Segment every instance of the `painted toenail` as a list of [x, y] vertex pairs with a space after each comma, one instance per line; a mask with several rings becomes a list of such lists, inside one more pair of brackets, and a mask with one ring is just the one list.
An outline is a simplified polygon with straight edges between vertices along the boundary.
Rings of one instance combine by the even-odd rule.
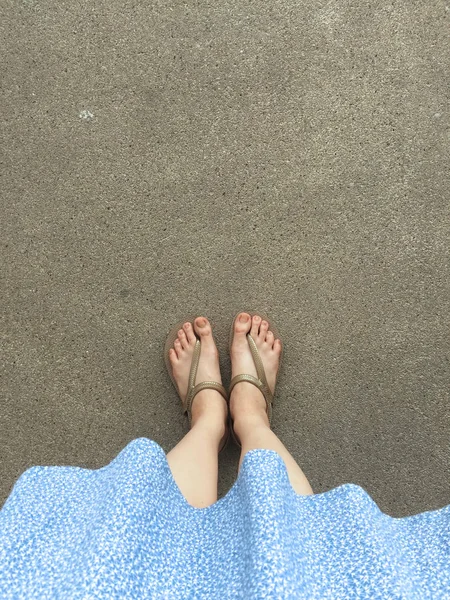
[[243, 323], [248, 321], [248, 319], [247, 315], [240, 315], [239, 320], [239, 321]]

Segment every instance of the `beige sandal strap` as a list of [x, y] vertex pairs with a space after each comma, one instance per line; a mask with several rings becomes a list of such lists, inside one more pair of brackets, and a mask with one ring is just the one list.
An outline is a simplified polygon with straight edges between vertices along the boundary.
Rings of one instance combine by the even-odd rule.
[[213, 389], [219, 392], [223, 396], [226, 401], [228, 401], [228, 397], [227, 392], [223, 385], [213, 381], [206, 381], [199, 383], [195, 386], [190, 388], [186, 398], [186, 407], [184, 411], [188, 413], [189, 423], [191, 423], [191, 413], [192, 405], [195, 395], [199, 392], [204, 389]]
[[188, 382], [188, 390], [192, 390], [190, 389], [195, 387], [195, 381], [198, 369], [199, 361], [200, 360], [201, 344], [200, 340], [197, 338], [196, 340], [191, 366]]
[[236, 384], [243, 381], [251, 383], [257, 387], [262, 393], [265, 399], [266, 403], [266, 407], [269, 423], [271, 423], [273, 403], [273, 396], [268, 386], [264, 384], [261, 380], [256, 378], [252, 375], [248, 374], [240, 374], [231, 379], [229, 390], [229, 395]]
[[233, 387], [240, 381], [247, 381], [257, 386], [263, 394], [266, 402], [269, 421], [271, 423], [273, 400], [273, 395], [268, 385], [262, 360], [255, 342], [250, 333], [247, 333], [247, 339], [257, 372], [258, 379], [251, 375], [239, 375], [232, 379], [229, 390], [230, 395]]
[[249, 333], [247, 335], [248, 341], [259, 379], [267, 389], [269, 394], [270, 402], [273, 403], [273, 396], [270, 390], [268, 385], [264, 368], [262, 360], [255, 342]]
[[230, 383], [229, 390], [230, 394], [232, 390], [236, 384], [242, 381], [245, 381], [253, 384], [258, 387], [262, 391], [263, 384], [261, 380], [249, 374], [241, 374], [234, 376]]
[[[269, 423], [270, 425], [271, 422], [273, 406], [273, 395], [268, 385], [263, 364], [258, 349], [254, 340], [248, 332], [247, 338], [257, 372], [258, 378], [248, 374], [241, 374], [234, 377], [230, 383], [229, 390], [230, 396], [232, 390], [237, 383], [244, 381], [251, 383], [257, 387], [262, 392], [266, 402], [266, 407]], [[230, 416], [230, 428], [231, 434], [237, 445], [241, 448], [241, 445], [235, 434]]]
[[194, 398], [197, 393], [204, 389], [213, 389], [221, 393], [225, 400], [228, 401], [228, 397], [227, 392], [224, 386], [214, 381], [205, 381], [201, 382], [196, 385], [194, 384], [196, 377], [200, 358], [201, 346], [201, 341], [197, 338], [194, 350], [188, 382], [188, 393], [185, 400], [185, 405], [184, 412], [188, 414], [189, 422], [191, 424], [191, 411]]

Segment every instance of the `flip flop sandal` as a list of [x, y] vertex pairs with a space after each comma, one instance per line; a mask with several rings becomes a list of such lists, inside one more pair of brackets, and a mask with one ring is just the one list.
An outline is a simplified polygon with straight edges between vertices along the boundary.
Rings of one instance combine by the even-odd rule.
[[[224, 386], [217, 382], [213, 381], [204, 381], [195, 385], [195, 381], [199, 364], [201, 348], [201, 342], [194, 329], [194, 322], [197, 317], [188, 317], [181, 321], [173, 327], [168, 335], [165, 345], [164, 353], [165, 363], [170, 377], [178, 393], [178, 388], [175, 379], [173, 375], [172, 368], [169, 357], [169, 351], [178, 335], [178, 331], [183, 328], [184, 322], [190, 322], [192, 326], [193, 331], [197, 338], [194, 350], [189, 377], [188, 386], [188, 393], [183, 403], [183, 413], [188, 415], [189, 426], [191, 426], [192, 416], [191, 411], [194, 398], [197, 393], [204, 389], [213, 389], [221, 393], [228, 405], [228, 395]], [[227, 435], [219, 451], [220, 452], [225, 448], [228, 443], [230, 436], [230, 428]]]
[[[263, 364], [257, 347], [255, 341], [248, 332], [247, 338], [257, 372], [257, 378], [249, 374], [241, 374], [237, 375], [231, 380], [229, 388], [229, 399], [231, 396], [231, 391], [238, 382], [245, 381], [254, 384], [262, 392], [266, 402], [266, 411], [268, 416], [269, 426], [271, 422], [273, 409], [273, 395], [268, 385]], [[230, 335], [229, 349], [230, 354], [235, 332], [234, 327], [235, 322], [240, 312], [247, 312], [251, 318], [256, 315], [260, 316], [261, 318], [269, 323], [269, 330], [273, 332], [275, 339], [280, 339], [279, 333], [269, 318], [259, 311], [240, 311], [234, 317], [231, 328]], [[231, 412], [229, 412], [229, 429], [235, 443], [240, 447], [242, 447], [234, 432], [231, 416]], [[278, 375], [281, 367], [283, 351], [283, 344], [279, 360]]]

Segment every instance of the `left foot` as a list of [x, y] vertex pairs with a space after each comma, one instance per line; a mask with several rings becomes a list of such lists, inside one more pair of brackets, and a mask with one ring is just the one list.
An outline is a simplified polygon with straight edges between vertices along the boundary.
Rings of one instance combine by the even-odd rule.
[[[220, 371], [218, 350], [215, 344], [210, 323], [205, 317], [197, 317], [194, 322], [194, 330], [190, 322], [184, 323], [183, 328], [178, 331], [178, 336], [174, 342], [174, 347], [169, 350], [169, 357], [179, 394], [184, 404], [188, 390], [189, 375], [191, 367], [195, 344], [197, 339], [196, 332], [201, 342], [201, 349], [199, 363], [196, 378], [194, 384], [206, 381], [222, 382]], [[228, 409], [226, 401], [218, 391], [211, 389], [205, 389], [197, 393], [192, 404], [192, 426], [200, 418], [208, 418], [210, 424], [222, 429], [225, 438]]]

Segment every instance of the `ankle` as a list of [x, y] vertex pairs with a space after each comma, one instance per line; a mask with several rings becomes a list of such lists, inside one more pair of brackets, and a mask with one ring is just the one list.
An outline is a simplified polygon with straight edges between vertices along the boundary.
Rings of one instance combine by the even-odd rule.
[[201, 424], [202, 426], [211, 430], [224, 433], [226, 425], [228, 409], [227, 404], [225, 400], [220, 393], [213, 390], [201, 390], [196, 396], [193, 401], [191, 414], [192, 418], [191, 423], [192, 427], [197, 424]]
[[263, 394], [252, 384], [245, 382], [241, 382], [232, 390], [232, 394], [230, 398], [230, 413], [234, 422], [238, 422], [252, 417], [261, 418], [268, 423], [266, 404]]
[[256, 412], [252, 414], [242, 414], [233, 421], [233, 428], [235, 433], [241, 442], [250, 434], [254, 434], [255, 431], [259, 429], [270, 429], [270, 426], [267, 414], [264, 412], [260, 413]]
[[191, 431], [194, 430], [201, 433], [202, 439], [207, 439], [214, 440], [219, 445], [220, 441], [224, 439], [227, 429], [227, 424], [224, 420], [212, 419], [207, 415], [203, 414], [191, 423]]

